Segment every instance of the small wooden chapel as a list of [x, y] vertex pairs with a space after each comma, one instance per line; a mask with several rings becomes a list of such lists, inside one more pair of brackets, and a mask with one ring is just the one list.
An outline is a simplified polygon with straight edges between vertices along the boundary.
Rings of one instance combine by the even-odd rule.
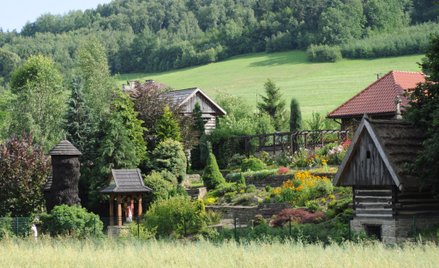
[[[135, 212], [135, 206], [136, 208], [138, 217], [142, 216], [143, 211], [142, 204], [142, 195], [153, 191], [150, 188], [144, 185], [140, 170], [138, 169], [112, 169], [112, 180], [109, 186], [100, 191], [102, 192], [100, 193], [109, 194], [109, 210], [110, 224], [109, 228], [116, 226], [116, 228], [122, 226], [124, 221], [132, 220]], [[114, 213], [115, 202], [116, 204], [116, 217]], [[131, 211], [131, 220], [130, 218], [129, 211]], [[115, 219], [117, 223], [115, 226]]]
[[421, 178], [414, 171], [414, 162], [418, 153], [422, 148], [424, 137], [423, 133], [410, 123], [404, 120], [372, 120], [364, 116], [355, 133], [351, 144], [333, 181], [335, 186], [352, 186], [354, 217], [351, 221], [351, 228], [355, 231], [363, 231], [372, 236], [376, 237], [385, 243], [397, 243], [413, 239], [419, 230], [439, 224], [439, 199], [435, 199], [428, 186], [423, 185]]

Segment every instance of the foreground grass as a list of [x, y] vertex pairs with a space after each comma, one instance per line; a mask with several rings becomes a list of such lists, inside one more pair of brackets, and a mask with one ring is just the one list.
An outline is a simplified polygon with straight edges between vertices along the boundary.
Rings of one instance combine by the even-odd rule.
[[215, 98], [221, 91], [240, 97], [255, 108], [260, 94], [264, 92], [263, 83], [270, 77], [282, 90], [287, 102], [293, 97], [299, 100], [304, 118], [309, 118], [313, 112], [327, 113], [376, 80], [378, 74], [383, 75], [391, 70], [414, 71], [419, 71], [420, 69], [417, 63], [421, 61], [423, 55], [419, 55], [373, 59], [349, 60], [345, 59], [335, 63], [312, 63], [307, 60], [305, 52], [301, 51], [290, 51], [290, 52], [250, 54], [233, 58], [225, 61], [202, 66], [161, 73], [138, 74], [125, 74], [118, 77], [120, 85], [128, 80], [136, 80], [154, 79], [177, 89], [192, 87], [199, 87]]
[[141, 243], [136, 241], [126, 242], [118, 242], [110, 240], [92, 241], [48, 240], [38, 242], [18, 240], [0, 241], [0, 267], [253, 267], [396, 267], [436, 267], [439, 259], [439, 249], [434, 244], [424, 245], [408, 245], [401, 247], [387, 247], [381, 244], [354, 244], [332, 245], [325, 247], [321, 245], [303, 245], [295, 242], [285, 243], [253, 243], [242, 245], [231, 242], [216, 245], [207, 241], [195, 242], [176, 242], [150, 241]]

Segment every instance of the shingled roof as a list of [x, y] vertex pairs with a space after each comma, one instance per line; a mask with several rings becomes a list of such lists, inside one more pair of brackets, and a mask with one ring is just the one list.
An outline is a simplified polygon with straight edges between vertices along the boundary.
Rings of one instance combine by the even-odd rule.
[[425, 138], [424, 133], [410, 123], [404, 120], [372, 120], [364, 116], [355, 134], [350, 147], [334, 179], [334, 185], [343, 185], [344, 175], [349, 163], [355, 155], [355, 150], [360, 144], [359, 140], [364, 132], [368, 133], [372, 139], [382, 159], [392, 178], [395, 185], [401, 189], [417, 189], [421, 184], [420, 178], [414, 172], [412, 167], [419, 151], [422, 149], [422, 143]]
[[53, 148], [49, 153], [50, 155], [54, 156], [79, 156], [83, 154], [72, 144], [68, 141], [67, 140], [63, 140]]
[[346, 118], [357, 117], [361, 118], [365, 114], [371, 115], [384, 114], [395, 114], [395, 97], [399, 95], [402, 101], [401, 105], [404, 106], [408, 104], [407, 98], [403, 96], [404, 92], [410, 89], [415, 88], [418, 83], [425, 82], [425, 74], [418, 72], [391, 71], [385, 75], [354, 96], [330, 113], [329, 113], [328, 118]]
[[145, 186], [139, 169], [112, 169], [112, 173], [113, 179], [109, 186], [100, 191], [103, 193], [143, 193], [153, 191], [149, 187]]
[[226, 111], [222, 108], [216, 103], [205, 93], [199, 88], [195, 87], [196, 88], [191, 88], [172, 91], [166, 92], [164, 95], [169, 98], [173, 101], [180, 106], [186, 105], [189, 101], [192, 98], [197, 94], [199, 94], [205, 98], [208, 102], [210, 106], [212, 106], [219, 115], [223, 115], [227, 114]]

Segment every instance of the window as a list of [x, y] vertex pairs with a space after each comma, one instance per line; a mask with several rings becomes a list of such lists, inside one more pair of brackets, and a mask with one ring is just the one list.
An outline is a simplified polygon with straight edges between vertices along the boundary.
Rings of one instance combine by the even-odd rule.
[[366, 158], [369, 159], [371, 158], [371, 154], [370, 150], [367, 150], [366, 153]]
[[381, 241], [382, 239], [382, 230], [381, 225], [364, 225], [364, 227], [365, 231], [368, 236], [373, 237]]

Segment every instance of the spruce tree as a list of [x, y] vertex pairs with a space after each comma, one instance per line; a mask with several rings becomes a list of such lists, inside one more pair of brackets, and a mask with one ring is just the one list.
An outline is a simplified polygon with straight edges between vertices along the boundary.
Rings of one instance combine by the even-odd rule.
[[291, 101], [290, 106], [290, 130], [291, 132], [295, 132], [301, 129], [302, 121], [301, 111], [300, 108], [299, 103], [294, 97]]
[[202, 150], [202, 146], [205, 146], [205, 143], [201, 142], [203, 141], [202, 137], [204, 137], [205, 128], [204, 127], [204, 122], [202, 118], [202, 113], [200, 104], [197, 102], [194, 107], [192, 115], [193, 116], [194, 126], [193, 125], [194, 131], [195, 131], [197, 136], [198, 144], [194, 146], [193, 150], [191, 152], [191, 164], [192, 168], [196, 169], [200, 169], [204, 168], [206, 162], [205, 158], [203, 159], [201, 155]]
[[261, 113], [267, 113], [273, 119], [274, 125], [276, 130], [280, 130], [285, 120], [285, 104], [286, 106], [285, 100], [282, 99], [282, 95], [279, 87], [276, 87], [275, 83], [269, 79], [264, 85], [266, 96], [261, 96], [263, 102], [260, 102], [256, 105]]
[[218, 186], [223, 183], [225, 183], [225, 180], [220, 171], [214, 154], [210, 152], [207, 159], [207, 163], [203, 173], [202, 178], [203, 181], [205, 186], [209, 189], [214, 189]]
[[156, 129], [157, 129], [156, 136], [159, 141], [159, 142], [163, 141], [167, 139], [172, 139], [176, 141], [181, 141], [181, 137], [180, 128], [169, 107], [170, 106], [165, 106], [163, 115], [162, 116], [158, 122]]

